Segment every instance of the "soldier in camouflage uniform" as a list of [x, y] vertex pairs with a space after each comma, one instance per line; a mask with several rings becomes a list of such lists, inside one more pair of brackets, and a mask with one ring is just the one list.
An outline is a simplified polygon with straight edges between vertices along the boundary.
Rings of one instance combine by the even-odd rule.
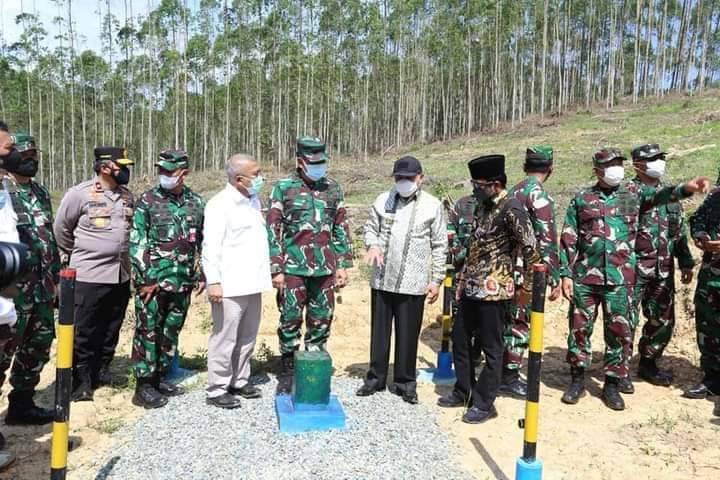
[[698, 348], [700, 352], [700, 366], [704, 375], [702, 381], [684, 392], [684, 397], [700, 399], [715, 395], [720, 395], [720, 185], [711, 191], [698, 209], [690, 218], [690, 232], [695, 243], [703, 252], [702, 262], [698, 277], [694, 301]]
[[147, 408], [159, 408], [167, 403], [166, 397], [183, 394], [182, 387], [163, 381], [162, 377], [167, 373], [176, 350], [180, 331], [184, 323], [189, 306], [191, 293], [194, 288], [202, 289], [203, 282], [198, 267], [202, 241], [203, 199], [183, 183], [189, 171], [188, 155], [182, 150], [166, 150], [161, 152], [156, 164], [159, 172], [159, 185], [144, 193], [136, 203], [129, 246], [135, 291], [136, 326], [132, 354], [137, 382], [133, 404]]
[[570, 328], [567, 359], [571, 366], [572, 381], [562, 398], [564, 403], [575, 404], [584, 393], [584, 371], [590, 364], [592, 353], [590, 339], [599, 306], [603, 309], [605, 348], [604, 363], [605, 381], [602, 397], [608, 407], [615, 410], [623, 410], [625, 406], [620, 393], [630, 393], [628, 365], [632, 342], [633, 302], [632, 293], [636, 279], [637, 258], [635, 252], [635, 243], [639, 216], [656, 205], [677, 201], [707, 187], [707, 178], [699, 177], [677, 187], [670, 186], [654, 191], [642, 189], [634, 182], [623, 182], [624, 174], [623, 162], [625, 158], [618, 149], [602, 149], [593, 156], [594, 173], [599, 178], [596, 184], [577, 193], [569, 205], [560, 241], [561, 274], [563, 294], [571, 303], [569, 318]]
[[[509, 195], [513, 196], [521, 203], [528, 213], [535, 233], [538, 251], [543, 261], [548, 267], [548, 284], [551, 288], [550, 300], [556, 300], [560, 294], [559, 263], [554, 201], [543, 187], [543, 183], [548, 179], [552, 172], [553, 158], [553, 148], [546, 144], [527, 148], [524, 169], [527, 175], [522, 181], [509, 190]], [[519, 376], [524, 351], [528, 349], [530, 312], [529, 306], [517, 301], [509, 304], [509, 318], [504, 335], [505, 350], [503, 361], [503, 377], [499, 392], [525, 398], [527, 391], [527, 385]], [[516, 268], [516, 284], [523, 284], [522, 268]], [[518, 259], [522, 264], [522, 256], [517, 254]]]
[[297, 140], [297, 171], [289, 177], [276, 182], [272, 189], [267, 217], [273, 285], [278, 290], [278, 302], [281, 315], [278, 331], [283, 368], [277, 393], [286, 393], [290, 391], [294, 361], [294, 351], [299, 349], [303, 312], [306, 308], [305, 348], [309, 350], [324, 349], [329, 335], [334, 308], [334, 287], [344, 287], [347, 281], [346, 269], [352, 266], [352, 244], [346, 216], [343, 191], [337, 182], [326, 177], [328, 158], [325, 145], [319, 138], [303, 137]]
[[[637, 277], [634, 291], [633, 330], [639, 325], [640, 307], [647, 320], [643, 328], [639, 344], [640, 360], [638, 374], [642, 379], [654, 385], [669, 386], [672, 380], [672, 373], [658, 369], [657, 362], [670, 340], [675, 322], [674, 301], [675, 292], [674, 275], [676, 257], [682, 273], [682, 283], [687, 284], [692, 281], [694, 262], [688, 246], [686, 228], [681, 204], [676, 201], [667, 204], [655, 206], [640, 215], [635, 247], [637, 258]], [[665, 169], [665, 154], [657, 144], [646, 144], [632, 150], [632, 160], [638, 176], [633, 180], [641, 189], [654, 191], [662, 187], [661, 179]]]
[[50, 348], [54, 337], [54, 304], [60, 266], [59, 254], [52, 227], [53, 217], [50, 195], [47, 189], [32, 179], [38, 171], [37, 151], [34, 138], [25, 134], [16, 134], [15, 139], [15, 151], [3, 161], [3, 166], [10, 174], [12, 181], [8, 183], [9, 194], [17, 217], [17, 229], [20, 241], [29, 247], [29, 256], [30, 273], [17, 284], [18, 294], [14, 299], [17, 316], [13, 341], [7, 343], [0, 355], [0, 386], [4, 381], [6, 373], [12, 361], [10, 380], [13, 390], [8, 396], [9, 404], [5, 422], [9, 424], [45, 424], [53, 421], [54, 411], [37, 407], [33, 400], [35, 389], [40, 379], [40, 373], [49, 359]]

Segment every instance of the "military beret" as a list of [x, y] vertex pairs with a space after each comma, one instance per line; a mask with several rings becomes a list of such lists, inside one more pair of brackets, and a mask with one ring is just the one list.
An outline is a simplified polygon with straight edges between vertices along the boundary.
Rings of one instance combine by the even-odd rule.
[[303, 136], [297, 139], [297, 156], [302, 157], [309, 163], [314, 164], [327, 162], [329, 158], [326, 152], [326, 144], [316, 137]]
[[110, 147], [104, 146], [94, 148], [94, 155], [97, 162], [109, 160], [121, 166], [125, 166], [134, 165], [134, 161], [127, 158], [127, 150], [123, 147]]
[[173, 171], [179, 169], [185, 169], [189, 168], [188, 154], [183, 150], [167, 149], [160, 152], [158, 161], [154, 165], [168, 171]]
[[12, 135], [12, 139], [14, 143], [17, 150], [23, 152], [30, 150], [38, 150], [35, 141], [34, 136], [26, 133], [16, 133]]
[[658, 144], [643, 144], [645, 145], [638, 146], [633, 149], [631, 153], [632, 160], [649, 160], [659, 156], [663, 156], [666, 155], [666, 152], [662, 151]]
[[469, 161], [468, 164], [469, 171], [472, 179], [477, 180], [500, 181], [505, 179], [505, 156], [500, 154], [491, 154], [489, 155], [480, 156]]
[[626, 159], [621, 150], [616, 148], [605, 148], [598, 151], [594, 154], [592, 159], [594, 166], [602, 166], [611, 162], [618, 159], [625, 161]]
[[553, 148], [548, 145], [538, 145], [527, 148], [525, 160], [525, 167], [532, 167], [539, 168], [552, 166], [553, 162]]

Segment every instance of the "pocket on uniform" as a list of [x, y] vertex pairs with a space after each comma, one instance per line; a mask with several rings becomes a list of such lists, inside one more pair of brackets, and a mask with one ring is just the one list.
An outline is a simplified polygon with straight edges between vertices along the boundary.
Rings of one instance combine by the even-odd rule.
[[153, 222], [152, 228], [153, 236], [156, 241], [160, 243], [166, 243], [175, 240], [175, 224], [170, 220], [159, 222]]
[[90, 207], [87, 215], [88, 221], [88, 225], [91, 229], [98, 230], [109, 230], [111, 227], [112, 212], [111, 208], [105, 207]]

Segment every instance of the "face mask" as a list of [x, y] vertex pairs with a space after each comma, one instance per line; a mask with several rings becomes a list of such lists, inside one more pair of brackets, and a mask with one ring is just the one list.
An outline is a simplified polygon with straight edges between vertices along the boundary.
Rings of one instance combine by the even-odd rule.
[[395, 188], [399, 195], [405, 198], [412, 196], [416, 192], [418, 187], [416, 182], [412, 180], [408, 179], [402, 179], [395, 182]]
[[663, 160], [654, 160], [656, 161], [647, 162], [646, 166], [647, 166], [645, 173], [650, 177], [655, 179], [659, 179], [663, 176], [665, 172], [666, 162]]
[[258, 175], [258, 176], [251, 178], [251, 182], [250, 186], [246, 188], [248, 192], [251, 196], [258, 196], [265, 182], [264, 177]]
[[2, 160], [1, 164], [6, 171], [26, 177], [32, 177], [37, 173], [38, 167], [37, 159], [31, 158], [24, 158], [18, 150], [14, 149], [7, 154], [6, 156], [0, 157]]
[[604, 172], [602, 179], [606, 184], [612, 187], [618, 186], [624, 178], [624, 167], [620, 166], [612, 166], [606, 168]]
[[473, 186], [473, 194], [476, 200], [480, 203], [484, 203], [489, 201], [492, 196], [488, 191], [486, 187]]
[[319, 164], [305, 164], [304, 169], [305, 175], [312, 181], [317, 181], [325, 177], [327, 170], [327, 163], [321, 163]]
[[130, 171], [128, 167], [121, 167], [120, 170], [113, 172], [113, 176], [118, 185], [124, 185], [128, 184], [130, 177]]
[[159, 183], [162, 188], [166, 190], [172, 190], [176, 188], [180, 184], [181, 176], [171, 176], [160, 174], [159, 177]]

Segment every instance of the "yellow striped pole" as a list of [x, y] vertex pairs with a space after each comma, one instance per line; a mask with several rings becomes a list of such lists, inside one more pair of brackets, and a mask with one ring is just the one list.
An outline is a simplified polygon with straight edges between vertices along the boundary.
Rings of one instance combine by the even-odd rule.
[[[452, 324], [452, 314], [454, 294], [454, 261], [449, 248], [446, 259], [446, 272], [443, 284], [443, 308], [441, 320], [442, 330], [441, 350], [438, 354], [437, 366], [434, 377], [437, 379], [452, 379], [454, 376], [452, 365], [452, 355], [450, 351], [450, 340]], [[453, 236], [452, 232], [448, 233], [449, 244], [452, 244]]]
[[57, 333], [56, 381], [55, 398], [55, 418], [52, 430], [51, 465], [51, 480], [65, 480], [67, 472], [68, 441], [69, 432], [68, 428], [72, 377], [72, 369], [74, 334], [74, 298], [76, 271], [72, 269], [65, 269], [60, 272], [59, 318]]
[[531, 307], [527, 386], [528, 386], [526, 401], [525, 417], [521, 424], [524, 429], [524, 437], [523, 456], [517, 461], [516, 480], [540, 480], [542, 476], [542, 463], [536, 458], [539, 412], [539, 400], [540, 378], [543, 344], [544, 309], [546, 285], [547, 265], [533, 265], [533, 286]]

